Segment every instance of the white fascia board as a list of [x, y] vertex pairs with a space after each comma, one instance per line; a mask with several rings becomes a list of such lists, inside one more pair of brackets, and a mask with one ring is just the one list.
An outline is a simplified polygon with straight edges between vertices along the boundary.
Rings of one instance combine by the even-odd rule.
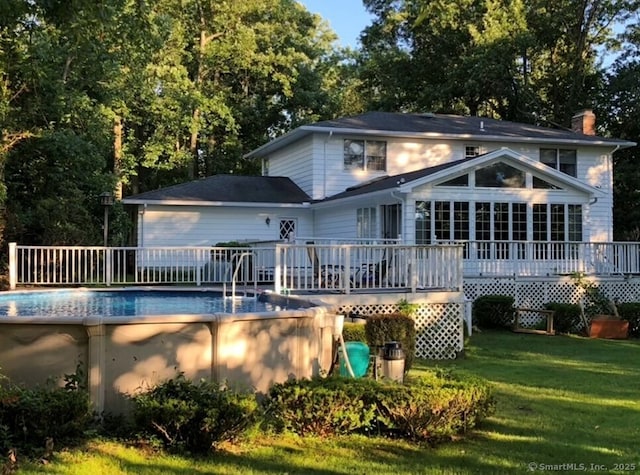
[[289, 144], [297, 141], [314, 132], [316, 128], [314, 128], [307, 126], [302, 126], [293, 130], [266, 143], [244, 155], [243, 158], [253, 159], [256, 158], [262, 158], [269, 154], [282, 148]]
[[316, 209], [320, 208], [335, 207], [337, 203], [341, 206], [353, 202], [364, 201], [369, 201], [373, 198], [381, 196], [389, 196], [393, 193], [403, 193], [399, 186], [377, 191], [376, 192], [364, 193], [342, 198], [326, 200], [312, 203], [312, 208]]
[[391, 131], [368, 129], [361, 129], [320, 127], [306, 126], [300, 127], [313, 132], [326, 133], [331, 132], [335, 134], [346, 135], [370, 135], [409, 138], [427, 138], [450, 139], [474, 141], [483, 141], [509, 143], [528, 143], [563, 144], [590, 146], [608, 146], [622, 148], [628, 148], [636, 145], [636, 143], [628, 141], [611, 139], [609, 140], [597, 140], [565, 139], [495, 135], [483, 134], [446, 134], [430, 132], [415, 132]]
[[447, 134], [428, 132], [411, 132], [368, 129], [302, 126], [267, 143], [243, 156], [246, 158], [254, 158], [263, 157], [275, 151], [312, 133], [345, 135], [429, 139], [445, 139], [462, 140], [475, 142], [518, 143], [529, 143], [602, 147], [612, 147], [617, 150], [636, 146], [635, 142], [614, 139], [606, 140], [583, 140], [579, 138], [571, 139], [542, 138], [514, 136], [491, 135], [483, 133], [479, 134]]
[[228, 207], [251, 208], [259, 207], [264, 208], [309, 208], [310, 204], [309, 202], [299, 203], [273, 203], [251, 202], [233, 202], [211, 201], [196, 201], [174, 200], [155, 200], [133, 199], [123, 199], [122, 204], [144, 205], [167, 206], [196, 206], [219, 207]]

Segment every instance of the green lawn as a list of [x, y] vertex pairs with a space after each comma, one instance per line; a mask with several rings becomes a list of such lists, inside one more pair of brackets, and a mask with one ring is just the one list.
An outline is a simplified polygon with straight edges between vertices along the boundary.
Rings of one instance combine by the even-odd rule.
[[516, 473], [529, 472], [530, 465], [556, 473], [574, 473], [583, 464], [585, 470], [612, 473], [640, 473], [640, 342], [593, 340], [578, 337], [529, 335], [504, 332], [486, 332], [473, 335], [468, 344], [465, 359], [449, 362], [416, 361], [412, 374], [437, 365], [484, 377], [494, 384], [498, 403], [496, 414], [465, 439], [430, 448], [392, 440], [349, 437], [326, 440], [294, 437], [258, 438], [204, 459], [153, 455], [115, 442], [95, 441], [83, 450], [57, 453], [52, 463], [45, 465], [23, 465], [17, 473], [86, 474], [313, 474]]

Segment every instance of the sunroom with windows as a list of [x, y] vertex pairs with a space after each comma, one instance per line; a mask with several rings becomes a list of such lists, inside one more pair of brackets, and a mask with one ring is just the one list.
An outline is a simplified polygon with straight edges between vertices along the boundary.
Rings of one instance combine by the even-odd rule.
[[563, 262], [579, 258], [582, 252], [581, 245], [588, 238], [589, 206], [598, 190], [548, 166], [510, 152], [491, 152], [492, 159], [460, 165], [459, 170], [432, 176], [411, 191], [413, 201], [407, 203], [413, 210], [414, 239], [416, 244], [433, 244], [455, 242], [464, 243], [465, 268], [480, 269], [490, 267], [526, 264], [533, 268], [548, 264], [549, 272], [562, 272]]

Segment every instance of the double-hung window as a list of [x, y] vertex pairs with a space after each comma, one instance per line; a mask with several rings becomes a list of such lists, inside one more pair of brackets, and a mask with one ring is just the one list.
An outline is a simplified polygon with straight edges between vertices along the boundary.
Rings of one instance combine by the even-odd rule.
[[386, 171], [386, 161], [387, 149], [385, 141], [363, 140], [350, 140], [344, 140], [344, 169], [349, 170]]
[[540, 148], [540, 161], [544, 164], [560, 171], [574, 177], [577, 177], [577, 154], [576, 150], [564, 149], [554, 149]]

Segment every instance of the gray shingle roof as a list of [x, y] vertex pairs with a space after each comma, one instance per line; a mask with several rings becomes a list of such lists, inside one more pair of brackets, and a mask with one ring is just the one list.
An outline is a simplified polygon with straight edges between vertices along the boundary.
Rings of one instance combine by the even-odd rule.
[[554, 128], [474, 116], [461, 116], [429, 113], [419, 114], [383, 112], [368, 112], [360, 115], [324, 121], [302, 126], [263, 145], [247, 154], [247, 158], [264, 157], [308, 135], [315, 133], [341, 133], [347, 135], [364, 135], [383, 137], [440, 138], [493, 142], [518, 142], [580, 145], [617, 146], [624, 148], [637, 145], [633, 142], [620, 139], [586, 135], [574, 132], [568, 129]]
[[135, 203], [151, 201], [234, 202], [261, 203], [297, 203], [310, 202], [311, 198], [287, 177], [274, 177], [227, 175], [215, 175], [210, 177], [139, 194], [127, 197], [122, 201], [126, 203]]
[[449, 168], [459, 164], [473, 160], [478, 157], [471, 157], [434, 166], [415, 171], [405, 173], [397, 175], [381, 177], [373, 181], [350, 187], [345, 191], [327, 198], [322, 201], [328, 201], [350, 197], [394, 188], [400, 183], [407, 183]]
[[580, 134], [567, 129], [560, 129], [474, 116], [461, 116], [429, 113], [419, 114], [378, 112], [368, 112], [360, 115], [319, 122], [310, 125], [309, 127], [344, 129], [388, 131], [393, 132], [426, 133], [448, 135], [472, 135], [477, 136], [484, 135], [518, 139], [519, 138], [535, 139], [578, 140], [590, 142], [604, 142], [619, 143], [620, 140]]

